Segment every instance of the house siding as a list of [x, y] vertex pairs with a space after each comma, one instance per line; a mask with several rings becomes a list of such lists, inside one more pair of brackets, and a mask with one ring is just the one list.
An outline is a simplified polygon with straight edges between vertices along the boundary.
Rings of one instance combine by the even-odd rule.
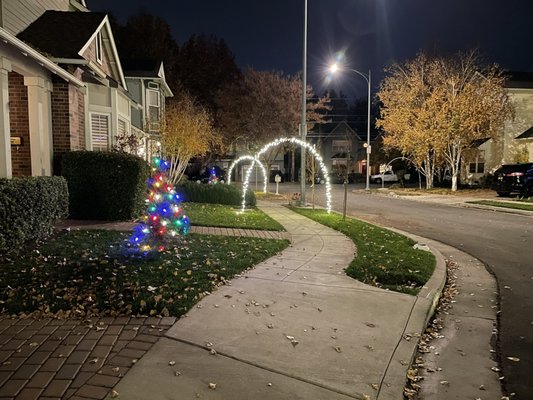
[[[82, 55], [83, 58], [89, 61], [91, 61], [100, 66], [105, 73], [109, 76], [113, 77], [115, 80], [120, 81], [120, 78], [114, 74], [111, 64], [111, 58], [107, 49], [105, 35], [102, 39], [103, 44], [102, 59], [102, 63], [98, 62], [96, 56], [96, 39], [93, 40]], [[102, 35], [104, 32], [102, 29]]]
[[0, 0], [2, 21], [1, 22], [3, 27], [10, 32], [15, 35], [19, 33], [36, 20], [47, 10], [70, 11], [74, 11], [74, 8], [70, 6], [70, 0], [42, 0], [36, 1], [8, 0]]
[[29, 125], [28, 94], [27, 88], [24, 84], [24, 77], [16, 72], [9, 72], [8, 78], [9, 82], [9, 102], [10, 122], [11, 136], [17, 136], [22, 137], [22, 146], [12, 146], [11, 160], [12, 162], [12, 173], [14, 177], [23, 176], [31, 176], [31, 157], [30, 148]]

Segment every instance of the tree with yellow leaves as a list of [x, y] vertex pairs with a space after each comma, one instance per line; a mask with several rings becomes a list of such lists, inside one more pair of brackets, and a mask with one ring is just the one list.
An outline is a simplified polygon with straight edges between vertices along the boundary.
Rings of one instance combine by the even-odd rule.
[[209, 151], [220, 147], [222, 143], [220, 138], [214, 128], [211, 116], [204, 108], [195, 103], [189, 94], [182, 94], [178, 99], [167, 105], [164, 122], [161, 134], [162, 153], [171, 163], [168, 173], [170, 183], [176, 184], [180, 181], [191, 158], [203, 155]]
[[384, 143], [388, 146], [399, 149], [403, 154], [410, 158], [426, 177], [426, 187], [432, 188], [435, 168], [443, 163], [452, 175], [452, 190], [456, 192], [463, 153], [477, 139], [496, 138], [501, 132], [507, 120], [513, 117], [513, 107], [504, 85], [505, 81], [502, 70], [496, 65], [484, 66], [476, 50], [446, 58], [440, 57], [431, 57], [421, 54], [403, 65], [395, 64], [388, 70], [389, 74], [382, 83], [378, 95], [384, 106], [379, 123], [386, 132]]

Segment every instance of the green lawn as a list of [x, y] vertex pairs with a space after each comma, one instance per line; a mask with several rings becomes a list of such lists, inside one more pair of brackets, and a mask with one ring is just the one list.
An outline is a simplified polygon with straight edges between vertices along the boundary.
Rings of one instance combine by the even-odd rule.
[[274, 220], [257, 208], [248, 209], [242, 214], [239, 207], [233, 206], [215, 204], [197, 203], [182, 203], [184, 209], [190, 220], [192, 225], [218, 227], [225, 227], [251, 229], [281, 231], [285, 230], [280, 223]]
[[520, 200], [513, 202], [504, 202], [487, 200], [468, 202], [472, 204], [477, 204], [503, 208], [516, 209], [520, 210], [533, 211], [533, 200]]
[[291, 207], [292, 210], [343, 233], [352, 239], [357, 248], [357, 255], [346, 270], [347, 275], [367, 284], [404, 293], [416, 294], [432, 275], [435, 267], [435, 258], [431, 252], [413, 249], [414, 241], [404, 236], [382, 228], [351, 218], [342, 219], [341, 215], [334, 213], [328, 214], [323, 210], [313, 210]]
[[175, 241], [166, 252], [156, 254], [149, 258], [124, 255], [123, 244], [129, 234], [115, 231], [62, 231], [37, 248], [15, 256], [2, 256], [0, 264], [0, 309], [3, 314], [29, 313], [37, 310], [56, 314], [82, 316], [90, 314], [109, 315], [120, 315], [139, 314], [180, 316], [188, 311], [201, 297], [237, 274], [288, 247], [288, 241], [240, 237], [215, 236], [190, 234], [181, 242]]

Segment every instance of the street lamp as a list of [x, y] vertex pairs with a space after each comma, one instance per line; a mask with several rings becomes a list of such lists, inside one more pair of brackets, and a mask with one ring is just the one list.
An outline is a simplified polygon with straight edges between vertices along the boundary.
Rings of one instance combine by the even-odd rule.
[[[359, 75], [365, 79], [368, 85], [368, 99], [367, 122], [367, 130], [366, 153], [366, 190], [370, 189], [369, 182], [370, 184], [370, 156], [371, 152], [370, 135], [370, 123], [371, 101], [371, 70], [368, 71], [368, 75], [362, 73], [357, 70], [348, 68], [348, 70], [353, 72]], [[330, 66], [330, 72], [334, 74], [340, 69], [337, 63], [335, 63]]]
[[[306, 90], [307, 82], [306, 84], [307, 76], [307, 23], [308, 5], [308, 1], [304, 0], [304, 24], [303, 47], [303, 57], [302, 90], [302, 100], [301, 123], [300, 127], [301, 131], [301, 141], [306, 142], [307, 127], [306, 122], [306, 97], [307, 95]], [[300, 170], [301, 196], [300, 205], [305, 207], [306, 203], [305, 194], [306, 184], [305, 180], [306, 176], [306, 148], [301, 145], [301, 165]]]

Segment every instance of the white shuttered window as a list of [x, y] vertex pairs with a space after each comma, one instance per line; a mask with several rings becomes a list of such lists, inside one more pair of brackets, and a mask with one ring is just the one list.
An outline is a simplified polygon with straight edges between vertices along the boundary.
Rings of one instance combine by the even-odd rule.
[[91, 135], [92, 149], [95, 151], [105, 151], [109, 149], [109, 115], [104, 114], [91, 113]]

